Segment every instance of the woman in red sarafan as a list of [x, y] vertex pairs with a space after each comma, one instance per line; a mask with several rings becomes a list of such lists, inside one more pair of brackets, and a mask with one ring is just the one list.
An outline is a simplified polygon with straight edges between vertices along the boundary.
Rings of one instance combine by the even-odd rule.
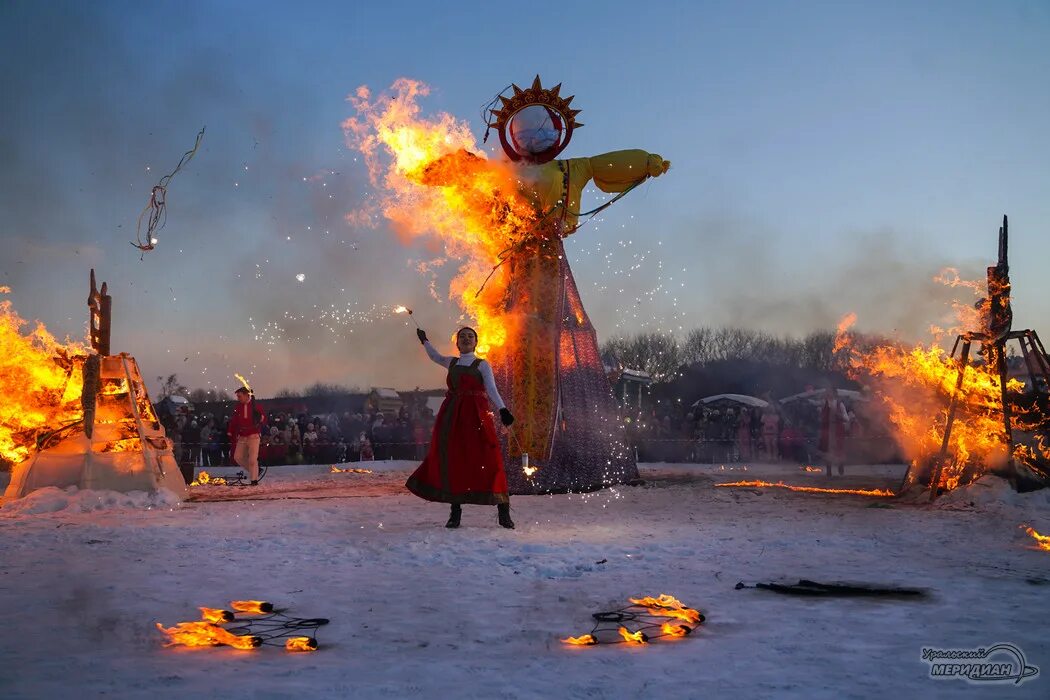
[[508, 427], [515, 421], [498, 392], [491, 367], [485, 360], [476, 357], [477, 335], [473, 329], [464, 327], [457, 332], [456, 343], [460, 357], [443, 356], [432, 346], [423, 330], [417, 330], [417, 335], [431, 360], [448, 369], [447, 381], [448, 391], [436, 418], [429, 450], [422, 463], [408, 480], [406, 486], [412, 493], [426, 500], [451, 504], [451, 512], [446, 527], [455, 528], [461, 525], [461, 504], [497, 505], [499, 525], [506, 528], [515, 528], [509, 513], [509, 495], [500, 446], [488, 404], [490, 399], [499, 411], [501, 422]]

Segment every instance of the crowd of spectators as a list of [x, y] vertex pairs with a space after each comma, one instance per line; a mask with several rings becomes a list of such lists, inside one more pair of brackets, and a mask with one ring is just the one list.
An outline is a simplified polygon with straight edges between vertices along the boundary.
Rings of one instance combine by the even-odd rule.
[[[804, 400], [781, 403], [768, 397], [766, 407], [737, 404], [698, 406], [688, 410], [653, 410], [628, 418], [628, 439], [640, 462], [696, 462], [705, 463], [788, 460], [806, 465], [820, 460], [821, 402]], [[261, 465], [322, 464], [390, 459], [423, 460], [434, 424], [434, 415], [422, 402], [383, 412], [370, 407], [361, 412], [333, 412], [316, 415], [268, 411], [260, 443], [259, 461]], [[178, 462], [201, 467], [232, 466], [230, 441], [227, 432], [229, 416], [206, 414], [183, 413], [161, 416], [169, 437], [174, 441]], [[872, 463], [900, 458], [882, 420], [872, 412], [872, 402], [847, 400], [846, 450], [849, 461]]]
[[[775, 462], [783, 460], [806, 464], [820, 461], [821, 401], [799, 400], [783, 403], [768, 398], [766, 407], [724, 403], [714, 407], [698, 406], [686, 411], [652, 411], [629, 419], [629, 441], [635, 447], [639, 462], [694, 462], [707, 463], [756, 461]], [[844, 398], [848, 419], [846, 426], [846, 457], [854, 463], [876, 463], [899, 459], [898, 450], [885, 422], [874, 410], [873, 403], [866, 399], [853, 401]]]
[[[268, 411], [260, 440], [259, 461], [261, 465], [306, 464], [320, 464], [391, 459], [423, 460], [434, 421], [433, 413], [423, 405], [403, 407], [396, 411], [383, 412], [373, 408], [357, 413], [347, 411], [315, 415]], [[172, 438], [178, 463], [202, 467], [233, 466], [231, 459], [231, 442], [228, 434], [229, 416], [205, 414], [179, 413], [160, 416], [168, 437]], [[265, 401], [259, 403], [265, 411]]]

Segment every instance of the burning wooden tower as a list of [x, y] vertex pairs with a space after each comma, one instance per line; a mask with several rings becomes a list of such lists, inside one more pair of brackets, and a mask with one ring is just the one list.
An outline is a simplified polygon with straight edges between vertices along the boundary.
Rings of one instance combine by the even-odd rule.
[[[940, 452], [917, 474], [907, 474], [905, 484], [913, 480], [929, 487], [931, 501], [942, 491], [965, 483], [990, 470], [1007, 478], [1020, 490], [1050, 484], [1050, 451], [1043, 441], [1050, 424], [1050, 361], [1035, 329], [1013, 330], [1008, 257], [1008, 220], [1005, 214], [999, 232], [997, 265], [987, 268], [987, 296], [976, 303], [981, 328], [957, 336], [950, 356], [958, 365], [958, 375], [950, 397]], [[1002, 464], [967, 464], [950, 450], [953, 428], [958, 420], [966, 420], [958, 414], [976, 410], [998, 413], [1001, 417]], [[981, 362], [995, 380], [996, 395], [990, 405], [968, 406], [966, 380], [968, 367]], [[1015, 340], [1020, 347], [1025, 379], [1023, 383], [1009, 378], [1008, 343]], [[970, 358], [973, 345], [979, 345], [976, 358]]]
[[62, 396], [61, 423], [28, 437], [33, 452], [29, 458], [15, 465], [4, 499], [20, 498], [37, 489], [50, 486], [121, 491], [155, 491], [164, 487], [183, 497], [186, 486], [173, 453], [172, 442], [167, 438], [150, 401], [136, 360], [127, 353], [110, 355], [110, 341], [112, 300], [104, 283], [99, 291], [92, 269], [89, 296], [91, 353], [60, 358], [66, 377], [66, 389]]

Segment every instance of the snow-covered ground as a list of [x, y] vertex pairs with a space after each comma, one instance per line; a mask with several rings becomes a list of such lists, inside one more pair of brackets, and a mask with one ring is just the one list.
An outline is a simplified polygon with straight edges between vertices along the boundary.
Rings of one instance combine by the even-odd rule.
[[[988, 478], [931, 506], [860, 497], [813, 495], [776, 490], [714, 488], [718, 481], [761, 478], [824, 486], [829, 480], [791, 466], [642, 465], [647, 484], [588, 494], [512, 498], [515, 532], [496, 527], [495, 508], [466, 506], [463, 529], [445, 530], [446, 506], [422, 502], [400, 488], [412, 464], [384, 461], [373, 474], [329, 474], [327, 467], [273, 469], [258, 489], [196, 487], [195, 494], [247, 496], [247, 500], [183, 502], [160, 496], [45, 490], [0, 508], [0, 596], [5, 624], [0, 639], [0, 698], [135, 697], [314, 698], [753, 698], [1050, 697], [1050, 553], [1036, 550], [1019, 524], [1050, 532], [1050, 492], [1016, 495], [1003, 482]], [[155, 624], [197, 619], [197, 606], [224, 607], [233, 599], [266, 599], [296, 615], [332, 619], [319, 633], [320, 651], [293, 655], [275, 647], [253, 650], [164, 648]], [[627, 596], [673, 594], [708, 617], [692, 637], [640, 647], [621, 645], [568, 648], [558, 638], [590, 631], [590, 613], [625, 606]], [[999, 642], [1017, 644], [1042, 674], [1020, 685], [970, 685], [958, 680], [931, 680], [922, 647], [975, 648]], [[736, 587], [737, 582], [794, 581], [800, 578], [924, 587], [931, 596], [919, 601], [795, 597]], [[857, 467], [830, 486], [895, 487], [900, 467]]]

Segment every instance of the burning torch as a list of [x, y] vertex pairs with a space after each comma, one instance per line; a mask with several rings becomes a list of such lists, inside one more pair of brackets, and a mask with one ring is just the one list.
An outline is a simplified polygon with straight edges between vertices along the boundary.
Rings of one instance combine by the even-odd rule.
[[412, 318], [413, 322], [417, 327], [417, 329], [420, 329], [418, 322], [416, 322], [413, 316], [413, 311], [405, 306], [401, 305], [402, 306], [397, 306], [393, 309], [393, 313], [398, 314], [402, 314], [406, 313]]

